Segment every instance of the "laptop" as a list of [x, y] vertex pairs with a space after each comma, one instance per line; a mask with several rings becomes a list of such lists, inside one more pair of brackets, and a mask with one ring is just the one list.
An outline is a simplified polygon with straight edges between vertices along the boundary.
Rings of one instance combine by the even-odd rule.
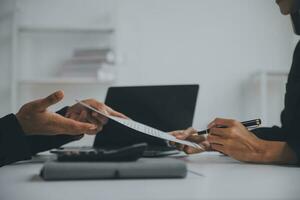
[[[145, 86], [115, 87], [110, 87], [106, 95], [105, 104], [135, 120], [142, 123], [166, 132], [185, 129], [192, 126], [197, 99], [199, 87], [199, 85], [167, 85]], [[107, 123], [101, 132], [95, 138], [93, 147], [98, 148], [103, 148], [108, 149], [124, 147], [140, 143], [147, 143], [147, 148], [143, 155], [146, 157], [151, 157], [168, 155], [178, 153], [174, 148], [169, 146], [167, 142], [164, 140], [140, 133], [136, 131], [123, 126], [111, 120]]]

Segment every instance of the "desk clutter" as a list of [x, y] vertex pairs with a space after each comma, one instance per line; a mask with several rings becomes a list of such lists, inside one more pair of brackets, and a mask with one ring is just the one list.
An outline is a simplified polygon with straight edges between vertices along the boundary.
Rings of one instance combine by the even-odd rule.
[[[175, 148], [170, 146], [167, 141], [172, 141], [186, 145], [197, 147], [199, 145], [186, 141], [177, 139], [173, 136], [162, 130], [180, 130], [184, 127], [190, 127], [192, 123], [199, 89], [199, 85], [157, 85], [155, 86], [140, 86], [118, 87], [110, 87], [107, 93], [105, 103], [131, 116], [131, 120], [119, 119], [112, 117], [100, 112], [103, 115], [109, 118], [109, 122], [102, 131], [101, 134], [97, 134], [92, 147], [84, 148], [74, 148], [72, 149], [65, 147], [51, 152], [57, 154], [57, 160], [45, 163], [41, 172], [41, 176], [46, 180], [99, 179], [156, 178], [184, 178], [187, 173], [186, 162], [172, 158], [166, 156], [179, 153]], [[84, 52], [76, 52], [74, 56], [97, 55], [99, 52], [88, 51]], [[80, 104], [98, 113], [99, 111], [79, 101]], [[153, 155], [156, 158], [145, 158]], [[137, 118], [140, 122], [132, 121]]]
[[44, 180], [66, 180], [99, 179], [123, 179], [146, 178], [184, 178], [187, 173], [186, 162], [173, 158], [164, 157], [156, 158], [141, 158], [145, 150], [147, 145], [142, 143], [118, 149], [110, 150], [105, 150], [90, 148], [66, 149], [51, 151], [57, 155], [57, 160], [46, 162], [43, 167], [40, 174]]

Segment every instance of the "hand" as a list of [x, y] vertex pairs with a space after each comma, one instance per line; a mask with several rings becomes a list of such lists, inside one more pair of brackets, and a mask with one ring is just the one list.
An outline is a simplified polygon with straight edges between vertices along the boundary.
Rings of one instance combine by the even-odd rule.
[[[94, 133], [96, 133], [102, 130], [103, 126], [107, 123], [108, 119], [104, 116], [85, 107], [78, 103], [68, 108], [67, 112], [65, 116], [66, 117], [77, 121], [91, 123], [97, 126], [97, 128]], [[92, 107], [109, 115], [113, 116], [127, 119], [128, 117], [116, 111], [102, 103], [94, 99], [88, 99], [81, 101], [86, 104], [87, 104]]]
[[188, 146], [180, 144], [178, 144], [174, 142], [170, 142], [171, 145], [175, 145], [178, 150], [183, 151], [188, 154], [192, 154], [199, 153], [205, 151], [210, 150], [210, 145], [207, 141], [205, 136], [203, 135], [197, 135], [197, 131], [195, 129], [191, 128], [188, 128], [190, 129], [170, 132], [170, 134], [174, 136], [178, 139], [182, 140], [186, 140], [197, 143], [198, 144], [204, 148], [204, 151], [203, 149], [195, 148]]
[[47, 108], [52, 105], [57, 103], [63, 99], [64, 95], [62, 91], [58, 91], [45, 98], [33, 101], [22, 106], [16, 116], [24, 132], [29, 135], [54, 135], [63, 134], [76, 135], [80, 135], [84, 133], [89, 134], [94, 134], [98, 127], [94, 125], [95, 124], [79, 122], [72, 119], [67, 118], [55, 113], [47, 111]]
[[[207, 139], [211, 145], [211, 148], [215, 150], [225, 154], [240, 161], [253, 162], [262, 162], [264, 158], [265, 154], [264, 144], [262, 140], [258, 138], [239, 122], [235, 120], [217, 118], [212, 122], [210, 123], [208, 128], [210, 129]], [[227, 128], [217, 128], [221, 126], [225, 126]]]

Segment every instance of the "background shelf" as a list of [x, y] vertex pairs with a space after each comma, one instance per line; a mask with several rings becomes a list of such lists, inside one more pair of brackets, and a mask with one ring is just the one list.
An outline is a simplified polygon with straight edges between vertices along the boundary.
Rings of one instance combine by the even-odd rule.
[[48, 78], [46, 79], [34, 79], [30, 80], [30, 79], [25, 80], [21, 80], [20, 79], [19, 84], [97, 84], [106, 85], [110, 85], [114, 83], [114, 81], [105, 81], [89, 78]]
[[115, 29], [111, 27], [100, 27], [82, 26], [76, 26], [72, 25], [68, 26], [60, 26], [38, 25], [23, 25], [19, 27], [19, 31], [24, 32], [96, 32], [110, 34], [115, 32]]

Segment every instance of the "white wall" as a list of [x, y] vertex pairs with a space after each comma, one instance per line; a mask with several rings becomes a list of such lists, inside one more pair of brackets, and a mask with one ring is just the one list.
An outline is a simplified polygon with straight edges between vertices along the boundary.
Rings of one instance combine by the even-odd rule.
[[10, 16], [8, 15], [10, 11], [12, 11], [14, 7], [14, 1], [12, 1], [0, 0], [0, 116], [8, 113], [12, 111], [10, 110], [11, 106], [11, 101], [10, 97], [11, 89], [11, 81], [10, 77], [11, 71], [10, 64], [11, 66], [12, 38], [11, 36], [12, 32], [12, 21]]
[[208, 1], [190, 0], [120, 0], [118, 21], [119, 25], [119, 47], [121, 52], [126, 52], [125, 64], [120, 70], [119, 84], [158, 84], [199, 83], [201, 86], [196, 118], [193, 125], [197, 128], [202, 128], [216, 116], [235, 118], [243, 120], [257, 113], [243, 113], [244, 103], [242, 93], [243, 85], [252, 73], [260, 69], [275, 68], [289, 69], [293, 47], [292, 38], [292, 32], [289, 19], [281, 15], [273, 0], [212, 0]]
[[[166, 84], [199, 83], [201, 87], [196, 116], [194, 124], [196, 128], [202, 128], [216, 116], [236, 118], [242, 120], [254, 115], [257, 113], [245, 113], [243, 108], [245, 105], [243, 97], [243, 86], [252, 73], [261, 69], [277, 68], [286, 69], [290, 67], [291, 59], [294, 43], [294, 39], [288, 18], [281, 15], [274, 0], [151, 0], [117, 0], [117, 49], [123, 56], [123, 62], [118, 71], [118, 85], [155, 84]], [[72, 6], [80, 6], [85, 3], [83, 11], [87, 12], [91, 6], [91, 12], [95, 12], [96, 1], [90, 5], [87, 0], [70, 0], [70, 2], [80, 2], [82, 3], [58, 4], [59, 12], [63, 10], [62, 6], [66, 6], [65, 11], [72, 10]], [[8, 101], [4, 96], [0, 95], [0, 103]], [[53, 8], [53, 1], [48, 1]], [[28, 12], [37, 14], [40, 12]]]

